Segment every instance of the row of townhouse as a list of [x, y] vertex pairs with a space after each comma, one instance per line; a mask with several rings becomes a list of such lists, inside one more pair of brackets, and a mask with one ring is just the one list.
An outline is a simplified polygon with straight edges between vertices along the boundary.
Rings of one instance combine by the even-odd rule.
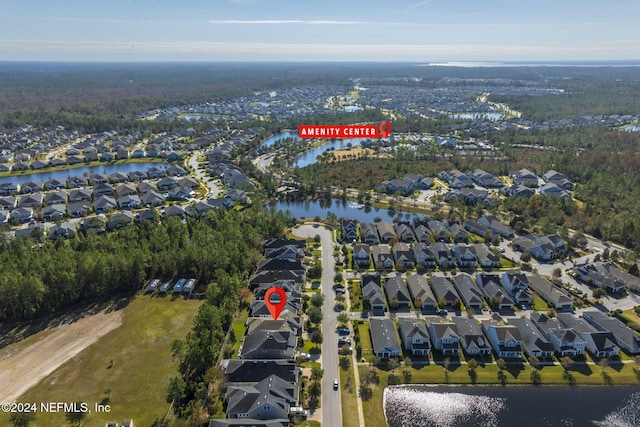
[[[249, 284], [254, 293], [254, 299], [249, 309], [249, 316], [245, 325], [245, 336], [237, 359], [222, 361], [226, 387], [225, 398], [227, 419], [210, 420], [209, 427], [222, 427], [242, 425], [273, 427], [287, 427], [293, 415], [304, 415], [307, 411], [300, 407], [298, 383], [300, 372], [294, 361], [296, 347], [303, 330], [303, 322], [301, 316], [301, 299], [305, 268], [302, 263], [306, 244], [305, 240], [287, 239], [273, 239], [263, 242], [265, 260], [261, 261]], [[272, 318], [265, 303], [265, 292], [274, 286], [282, 288], [286, 295], [286, 305], [276, 321]], [[296, 276], [286, 276], [291, 272]]]
[[341, 240], [348, 243], [354, 243], [358, 242], [370, 245], [379, 244], [387, 244], [393, 241], [408, 243], [433, 243], [437, 242], [448, 243], [463, 243], [468, 241], [470, 232], [485, 237], [491, 238], [498, 236], [510, 239], [514, 237], [514, 230], [509, 226], [501, 222], [494, 215], [488, 215], [475, 220], [469, 220], [462, 224], [451, 221], [442, 221], [428, 218], [420, 219], [416, 218], [412, 222], [400, 221], [393, 223], [382, 221], [375, 223], [364, 222], [360, 223], [354, 218], [341, 218]]
[[570, 313], [561, 313], [556, 320], [541, 312], [534, 312], [530, 318], [517, 318], [504, 321], [492, 319], [483, 320], [479, 322], [472, 318], [464, 317], [455, 317], [450, 320], [439, 316], [426, 316], [422, 319], [398, 319], [399, 341], [394, 323], [391, 319], [370, 319], [370, 331], [374, 353], [377, 357], [384, 358], [401, 356], [403, 350], [413, 356], [429, 357], [430, 352], [435, 351], [444, 356], [458, 356], [462, 348], [467, 357], [480, 357], [489, 356], [493, 350], [497, 358], [520, 359], [524, 355], [542, 360], [552, 359], [553, 355], [574, 357], [582, 355], [586, 351], [598, 358], [616, 356], [621, 348], [631, 355], [640, 354], [640, 337], [616, 319], [597, 311], [585, 311], [581, 319]]
[[440, 242], [431, 244], [423, 243], [412, 244], [397, 242], [391, 247], [385, 244], [370, 245], [363, 243], [353, 245], [352, 260], [354, 269], [369, 269], [372, 265], [375, 270], [392, 270], [394, 267], [399, 270], [422, 269], [447, 269], [458, 268], [466, 270], [474, 270], [479, 267], [485, 269], [500, 268], [500, 259], [499, 255], [490, 250], [485, 244], [477, 244], [471, 245], [461, 244], [451, 245]]
[[527, 305], [532, 303], [531, 289], [558, 311], [571, 311], [573, 303], [572, 299], [563, 289], [558, 287], [548, 280], [536, 274], [528, 275], [518, 272], [506, 272], [501, 275], [485, 273], [479, 273], [474, 277], [465, 273], [461, 273], [452, 278], [437, 276], [428, 277], [423, 274], [410, 274], [405, 277], [399, 274], [392, 273], [383, 279], [379, 273], [366, 273], [361, 276], [362, 295], [365, 308], [372, 311], [374, 315], [383, 314], [386, 310], [399, 311], [406, 311], [412, 307], [426, 313], [441, 309], [458, 309], [462, 303], [468, 309], [480, 311], [487, 306], [498, 311], [512, 311], [515, 305]]

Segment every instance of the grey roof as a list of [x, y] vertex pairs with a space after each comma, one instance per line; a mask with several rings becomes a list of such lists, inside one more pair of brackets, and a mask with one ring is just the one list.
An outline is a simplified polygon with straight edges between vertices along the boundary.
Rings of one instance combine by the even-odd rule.
[[465, 273], [456, 275], [454, 279], [454, 284], [460, 295], [466, 307], [467, 306], [478, 306], [482, 307], [484, 299], [483, 300], [483, 295], [480, 289], [469, 275]]
[[296, 334], [285, 331], [258, 331], [252, 334], [246, 335], [242, 348], [241, 355], [242, 359], [291, 359], [296, 345]]
[[400, 344], [393, 321], [387, 318], [381, 319], [372, 318], [370, 321], [370, 330], [374, 354], [387, 350], [388, 351], [401, 352]]
[[437, 304], [437, 301], [433, 292], [431, 289], [425, 276], [418, 274], [409, 275], [406, 279], [408, 288], [410, 293], [414, 299], [414, 303], [416, 298], [420, 298], [423, 304], [428, 303]]
[[634, 332], [618, 319], [616, 318], [607, 316], [599, 311], [589, 310], [582, 313], [584, 319], [600, 331], [607, 331], [612, 333], [617, 343], [620, 347], [625, 349], [632, 354], [636, 354], [640, 353], [640, 336]]
[[520, 333], [524, 349], [529, 356], [536, 352], [549, 353], [547, 354], [553, 353], [554, 349], [552, 344], [545, 338], [529, 319], [523, 318], [517, 318], [513, 319], [509, 319], [509, 323], [517, 327]]
[[455, 323], [462, 347], [469, 352], [470, 348], [475, 348], [481, 351], [490, 351], [490, 346], [485, 336], [482, 331], [482, 329], [473, 318], [455, 316], [452, 320]]
[[456, 291], [453, 284], [446, 278], [437, 276], [430, 277], [431, 286], [436, 297], [438, 301], [441, 299], [443, 299], [448, 302], [452, 302], [456, 299], [460, 298], [459, 294]]

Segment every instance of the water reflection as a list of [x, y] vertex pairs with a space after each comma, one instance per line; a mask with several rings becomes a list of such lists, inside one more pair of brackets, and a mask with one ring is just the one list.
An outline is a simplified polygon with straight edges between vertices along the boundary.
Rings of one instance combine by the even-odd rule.
[[[449, 427], [462, 425], [485, 426], [498, 426], [498, 414], [506, 408], [505, 399], [485, 396], [456, 393], [439, 393], [415, 390], [409, 387], [387, 388], [384, 393], [384, 400], [385, 416], [390, 426], [419, 427], [426, 426]], [[388, 414], [386, 408], [394, 408]]]
[[598, 426], [607, 427], [631, 427], [640, 426], [640, 392], [638, 392], [633, 394], [626, 400], [622, 406], [616, 409], [605, 417], [602, 421], [594, 421], [593, 423]]
[[526, 386], [501, 387], [497, 386], [446, 386], [442, 385], [424, 386], [410, 386], [387, 387], [384, 392], [384, 413], [389, 427], [417, 427], [436, 426], [441, 427], [504, 426], [542, 426], [581, 427], [585, 426], [620, 427], [640, 427], [640, 393], [637, 387], [629, 386], [604, 387], [600, 386], [567, 387], [559, 386], [536, 387]]

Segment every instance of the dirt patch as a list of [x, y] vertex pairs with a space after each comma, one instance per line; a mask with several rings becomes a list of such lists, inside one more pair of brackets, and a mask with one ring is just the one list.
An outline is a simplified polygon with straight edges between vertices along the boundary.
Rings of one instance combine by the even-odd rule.
[[0, 350], [0, 383], [3, 387], [0, 391], [0, 402], [11, 402], [16, 400], [30, 388], [36, 385], [44, 378], [68, 360], [109, 332], [122, 325], [122, 312], [118, 310], [106, 310], [93, 315], [84, 316], [73, 322], [58, 325], [42, 332], [43, 337], [39, 340], [37, 336], [30, 337], [34, 341], [26, 345], [19, 343], [10, 345]]

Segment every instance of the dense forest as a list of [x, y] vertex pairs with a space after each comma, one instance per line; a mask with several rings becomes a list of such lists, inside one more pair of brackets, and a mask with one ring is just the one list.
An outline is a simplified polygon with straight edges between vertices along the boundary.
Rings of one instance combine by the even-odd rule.
[[285, 220], [283, 215], [267, 213], [259, 206], [243, 212], [220, 210], [212, 210], [202, 219], [188, 219], [186, 224], [172, 217], [157, 223], [144, 223], [132, 225], [108, 234], [101, 235], [80, 233], [70, 240], [26, 239], [15, 239], [0, 245], [0, 322], [12, 322], [37, 318], [49, 315], [81, 301], [140, 289], [145, 281], [151, 278], [172, 279], [180, 277], [194, 277], [204, 286], [216, 281], [222, 272], [228, 275], [246, 278], [251, 266], [256, 265], [261, 253], [261, 241], [264, 236], [279, 236], [282, 232]]

